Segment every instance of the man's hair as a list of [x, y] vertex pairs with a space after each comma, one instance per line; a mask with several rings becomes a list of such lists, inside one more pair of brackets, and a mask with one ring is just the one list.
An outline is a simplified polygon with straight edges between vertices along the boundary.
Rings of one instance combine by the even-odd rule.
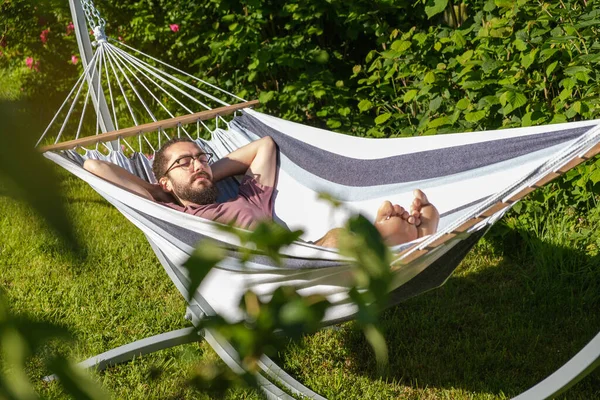
[[168, 164], [167, 166], [168, 159], [165, 153], [168, 148], [173, 145], [177, 143], [185, 142], [192, 143], [196, 144], [196, 142], [188, 138], [176, 137], [164, 143], [162, 147], [155, 153], [152, 166], [153, 171], [156, 179], [159, 180], [166, 174], [166, 170], [168, 169]]

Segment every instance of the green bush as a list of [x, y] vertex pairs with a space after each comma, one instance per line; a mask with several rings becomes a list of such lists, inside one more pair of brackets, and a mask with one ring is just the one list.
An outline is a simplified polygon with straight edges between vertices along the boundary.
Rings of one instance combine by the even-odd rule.
[[[446, 0], [414, 2], [317, 0], [287, 2], [218, 0], [182, 3], [173, 0], [96, 2], [107, 23], [107, 34], [167, 61], [243, 97], [260, 99], [265, 111], [285, 118], [361, 136], [388, 137], [516, 127], [595, 118], [598, 111], [598, 94], [600, 90], [596, 68], [600, 60], [599, 24], [600, 6], [597, 2], [568, 1], [545, 3], [500, 0], [455, 4]], [[55, 108], [82, 66], [71, 61], [77, 50], [67, 3], [56, 0], [41, 1], [9, 0], [0, 5], [2, 17], [0, 68], [6, 71], [1, 75], [20, 81], [23, 95], [44, 99], [44, 106]], [[594, 204], [600, 172], [595, 164], [586, 164], [567, 175], [558, 185], [574, 193], [568, 199], [553, 199], [581, 210]]]
[[358, 81], [360, 97], [359, 111], [376, 115], [375, 127], [370, 133], [376, 136], [427, 134], [526, 126], [593, 118], [597, 114], [599, 85], [595, 68], [600, 60], [600, 44], [597, 39], [600, 10], [599, 6], [575, 1], [543, 4], [521, 1], [488, 0], [484, 3], [470, 4], [464, 11], [465, 21], [457, 30], [443, 25], [415, 26], [407, 30], [393, 29], [381, 49], [370, 51], [364, 63], [354, 67], [354, 78]]

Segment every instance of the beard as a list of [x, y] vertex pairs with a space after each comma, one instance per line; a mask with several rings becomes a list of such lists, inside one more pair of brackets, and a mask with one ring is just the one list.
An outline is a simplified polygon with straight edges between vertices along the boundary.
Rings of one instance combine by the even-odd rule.
[[198, 175], [196, 175], [192, 178], [192, 182], [187, 184], [181, 184], [173, 182], [173, 192], [179, 199], [191, 202], [200, 205], [215, 204], [219, 193], [218, 189], [210, 179], [210, 177], [206, 174], [201, 172], [200, 175], [208, 180], [208, 182], [205, 187], [196, 188], [192, 187], [192, 183]]

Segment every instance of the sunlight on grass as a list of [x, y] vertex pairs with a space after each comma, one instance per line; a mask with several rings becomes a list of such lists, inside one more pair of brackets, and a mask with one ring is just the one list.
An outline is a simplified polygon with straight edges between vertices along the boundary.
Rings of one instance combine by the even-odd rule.
[[0, 100], [8, 100], [12, 101], [17, 100], [21, 97], [21, 82], [20, 75], [23, 73], [19, 70], [10, 70], [0, 69], [0, 82], [2, 83], [0, 86]]
[[[600, 325], [599, 300], [600, 276], [597, 256], [590, 256], [594, 243], [588, 243], [584, 253], [578, 240], [579, 225], [596, 226], [600, 219], [598, 211], [592, 211], [582, 223], [573, 215], [553, 213], [539, 236], [513, 230], [506, 235], [496, 228], [475, 247], [444, 286], [394, 307], [383, 314], [382, 327], [389, 349], [390, 365], [385, 376], [377, 376], [375, 358], [361, 331], [351, 322], [305, 337], [300, 344], [290, 345], [280, 356], [281, 365], [304, 384], [329, 399], [507, 399], [527, 389], [562, 365], [596, 334]], [[142, 233], [84, 183], [61, 170], [61, 185], [76, 234], [85, 245], [80, 254], [71, 255], [39, 220], [32, 210], [15, 201], [0, 187], [0, 283], [15, 313], [65, 325], [74, 333], [76, 342], [47, 348], [42, 357], [56, 350], [78, 361], [141, 338], [188, 326], [184, 318], [185, 302], [161, 267]], [[219, 358], [205, 342], [162, 351], [93, 375], [116, 398], [140, 399], [157, 398], [197, 399], [214, 398], [185, 384], [197, 364]], [[40, 358], [33, 358], [29, 364], [30, 376], [43, 396], [50, 399], [67, 398], [58, 385], [42, 383], [40, 379], [47, 373]], [[599, 370], [567, 392], [568, 399], [600, 398]], [[251, 390], [235, 390], [228, 393], [230, 399], [262, 398]], [[0, 88], [0, 96], [18, 96], [18, 80]], [[11, 77], [0, 71], [0, 81]]]
[[[523, 250], [507, 254], [492, 232], [490, 238], [481, 241], [444, 286], [394, 307], [383, 314], [382, 327], [390, 350], [390, 364], [387, 376], [377, 377], [375, 358], [360, 331], [350, 322], [304, 338], [300, 345], [290, 345], [279, 358], [286, 370], [312, 389], [330, 399], [360, 398], [453, 399], [501, 399], [511, 397], [530, 387], [562, 365], [595, 335], [600, 322], [597, 310], [598, 298], [583, 290], [585, 275], [559, 275], [553, 280], [545, 279], [545, 268], [559, 244], [538, 240], [536, 254]], [[12, 216], [0, 220], [1, 283], [15, 311], [35, 318], [65, 324], [74, 332], [77, 343], [57, 349], [78, 361], [141, 338], [186, 326], [184, 318], [185, 303], [159, 264], [142, 234], [110, 205], [80, 181], [62, 171], [61, 177], [69, 214], [73, 216], [76, 233], [84, 242], [85, 250], [80, 258], [69, 256], [29, 209], [2, 194], [0, 198], [0, 214]], [[117, 398], [211, 398], [184, 385], [185, 379], [199, 362], [217, 358], [205, 342], [166, 350], [94, 375]], [[49, 398], [65, 398], [57, 385], [40, 383], [39, 379], [45, 374], [40, 360], [30, 362], [30, 373], [42, 394]], [[598, 393], [598, 372], [568, 391], [568, 398], [589, 399]], [[228, 398], [260, 398], [255, 392], [231, 391]], [[567, 259], [575, 253], [576, 249], [561, 249]], [[565, 228], [558, 222], [555, 229]]]

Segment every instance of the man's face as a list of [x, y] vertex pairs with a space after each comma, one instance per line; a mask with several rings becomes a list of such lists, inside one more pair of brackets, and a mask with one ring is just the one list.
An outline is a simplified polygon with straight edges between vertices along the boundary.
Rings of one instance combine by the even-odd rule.
[[180, 142], [172, 145], [167, 149], [166, 153], [168, 161], [166, 165], [172, 168], [165, 177], [161, 178], [160, 183], [164, 190], [174, 195], [186, 206], [185, 202], [189, 202], [202, 205], [215, 203], [218, 195], [217, 189], [212, 180], [213, 178], [211, 167], [205, 162], [203, 162], [204, 156], [197, 160], [193, 160], [189, 166], [180, 166], [175, 162], [183, 157], [190, 156], [197, 157], [204, 153], [195, 143], [185, 142]]

